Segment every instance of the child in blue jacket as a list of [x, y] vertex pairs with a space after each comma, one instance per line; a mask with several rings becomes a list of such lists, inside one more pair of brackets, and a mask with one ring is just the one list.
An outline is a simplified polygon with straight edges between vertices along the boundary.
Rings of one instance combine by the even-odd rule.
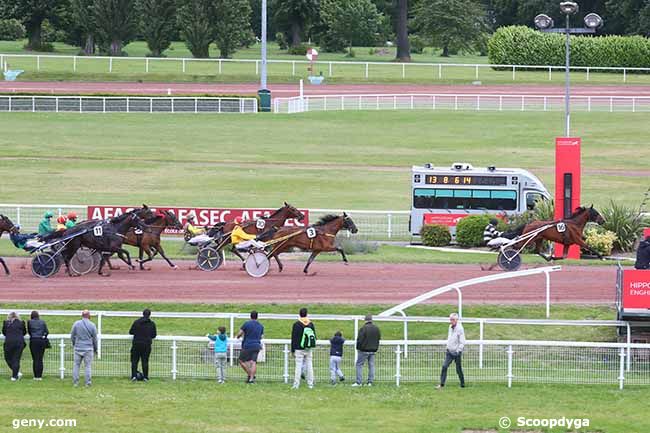
[[225, 371], [227, 359], [228, 341], [228, 337], [226, 333], [226, 329], [223, 325], [218, 328], [219, 333], [215, 335], [208, 334], [207, 337], [212, 341], [214, 341], [215, 365], [217, 372], [218, 383], [223, 384], [225, 381]]

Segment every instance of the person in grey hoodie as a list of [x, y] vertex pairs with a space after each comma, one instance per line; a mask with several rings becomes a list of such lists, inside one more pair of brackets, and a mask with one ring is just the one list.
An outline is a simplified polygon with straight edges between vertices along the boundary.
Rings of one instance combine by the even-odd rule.
[[440, 389], [444, 388], [447, 376], [447, 369], [452, 362], [455, 362], [456, 366], [456, 371], [459, 378], [461, 387], [465, 387], [464, 375], [463, 372], [461, 362], [462, 353], [466, 342], [463, 326], [459, 322], [459, 317], [457, 313], [452, 313], [449, 318], [450, 324], [448, 332], [448, 339], [446, 349], [446, 354], [441, 373], [440, 383], [436, 388]]
[[79, 371], [82, 360], [84, 362], [85, 370], [85, 386], [91, 386], [91, 368], [94, 355], [97, 353], [97, 330], [95, 326], [90, 320], [90, 313], [87, 309], [82, 312], [82, 319], [75, 322], [71, 331], [71, 340], [74, 350], [73, 385], [78, 387], [79, 377]]

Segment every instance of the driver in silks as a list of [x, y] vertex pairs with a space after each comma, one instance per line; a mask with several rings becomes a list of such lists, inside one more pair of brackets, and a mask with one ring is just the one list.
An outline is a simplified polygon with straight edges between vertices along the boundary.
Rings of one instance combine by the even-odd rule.
[[237, 250], [246, 250], [252, 247], [263, 248], [267, 245], [256, 238], [258, 237], [254, 234], [249, 234], [245, 232], [241, 225], [243, 221], [243, 217], [236, 217], [233, 222], [234, 222], [235, 226], [231, 233], [231, 242]]
[[36, 239], [38, 235], [37, 233], [25, 234], [20, 233], [21, 226], [19, 224], [15, 224], [16, 232], [14, 233], [10, 233], [10, 239], [16, 248], [23, 249], [27, 251], [31, 251], [43, 244]]

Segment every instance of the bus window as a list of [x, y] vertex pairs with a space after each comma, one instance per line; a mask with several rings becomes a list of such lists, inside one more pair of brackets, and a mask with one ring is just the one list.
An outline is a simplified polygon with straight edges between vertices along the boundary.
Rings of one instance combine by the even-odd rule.
[[528, 192], [526, 195], [526, 202], [527, 210], [534, 210], [536, 206], [537, 202], [542, 201], [544, 200], [544, 196], [542, 194], [535, 192]]
[[517, 209], [517, 192], [509, 190], [483, 190], [461, 189], [453, 190], [449, 189], [415, 188], [414, 193], [413, 202], [414, 208], [425, 209], [446, 209], [469, 210], [487, 210], [508, 211]]

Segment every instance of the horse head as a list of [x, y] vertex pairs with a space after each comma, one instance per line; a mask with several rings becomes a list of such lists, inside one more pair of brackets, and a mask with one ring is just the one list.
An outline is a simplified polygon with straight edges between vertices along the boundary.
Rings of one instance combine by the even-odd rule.
[[590, 222], [594, 222], [600, 225], [604, 224], [605, 220], [599, 212], [595, 209], [594, 210], [593, 204], [588, 208], [589, 216], [589, 220]]
[[165, 217], [165, 222], [166, 226], [171, 226], [176, 229], [181, 230], [183, 229], [183, 226], [174, 213], [168, 210], [164, 210], [163, 213]]
[[303, 221], [305, 217], [305, 215], [300, 211], [296, 208], [285, 201], [284, 204], [284, 208], [286, 208], [288, 212], [289, 218], [293, 218], [298, 220], [299, 221]]
[[359, 231], [358, 230], [355, 223], [353, 221], [350, 216], [349, 216], [344, 212], [342, 217], [343, 219], [343, 228], [348, 230], [352, 233], [355, 234]]
[[0, 214], [0, 232], [5, 231], [6, 231], [13, 234], [18, 233], [18, 229], [8, 217], [4, 215]]

